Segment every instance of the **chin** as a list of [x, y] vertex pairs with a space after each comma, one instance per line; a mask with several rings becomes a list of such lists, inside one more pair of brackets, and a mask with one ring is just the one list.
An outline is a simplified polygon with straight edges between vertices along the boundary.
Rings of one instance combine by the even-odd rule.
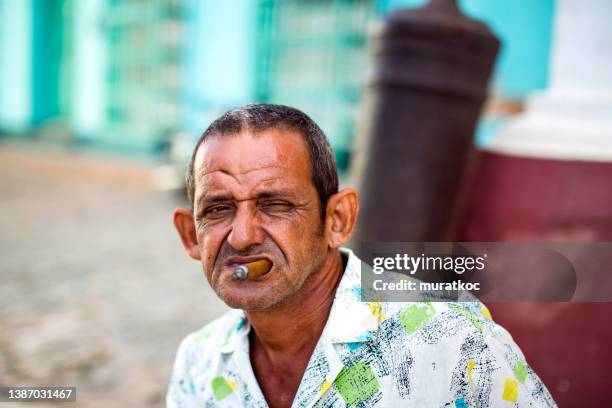
[[252, 299], [239, 299], [229, 298], [223, 299], [222, 299], [227, 306], [233, 309], [241, 309], [245, 311], [264, 311], [270, 309], [277, 304], [273, 302], [266, 302], [259, 299], [254, 300]]
[[267, 296], [263, 296], [252, 291], [245, 293], [239, 290], [222, 290], [216, 294], [228, 307], [235, 309], [241, 309], [247, 311], [262, 311], [270, 309], [281, 302], [277, 299], [272, 299]]

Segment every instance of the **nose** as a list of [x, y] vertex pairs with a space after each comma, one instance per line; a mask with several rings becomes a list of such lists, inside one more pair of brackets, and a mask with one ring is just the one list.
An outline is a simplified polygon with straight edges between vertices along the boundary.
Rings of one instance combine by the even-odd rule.
[[233, 220], [231, 230], [228, 236], [227, 241], [235, 250], [240, 251], [246, 250], [252, 246], [262, 244], [265, 238], [264, 233], [259, 223], [256, 210], [244, 204], [237, 209]]

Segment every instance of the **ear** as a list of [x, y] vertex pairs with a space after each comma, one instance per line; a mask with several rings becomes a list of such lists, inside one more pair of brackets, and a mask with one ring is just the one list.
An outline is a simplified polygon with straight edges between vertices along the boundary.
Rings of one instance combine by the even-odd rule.
[[331, 197], [328, 202], [326, 209], [326, 218], [325, 223], [327, 240], [330, 247], [336, 248], [347, 242], [351, 237], [354, 232], [359, 211], [358, 193], [353, 188], [345, 188]]
[[198, 244], [194, 219], [193, 216], [192, 211], [186, 208], [178, 208], [174, 210], [173, 217], [173, 222], [178, 232], [184, 247], [190, 257], [196, 260], [201, 260]]

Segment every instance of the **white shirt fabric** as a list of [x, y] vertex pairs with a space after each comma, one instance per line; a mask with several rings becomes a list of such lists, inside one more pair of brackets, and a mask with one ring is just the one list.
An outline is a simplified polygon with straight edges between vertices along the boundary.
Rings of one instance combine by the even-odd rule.
[[[308, 364], [291, 407], [450, 407], [454, 408], [497, 407], [557, 407], [544, 385], [530, 367], [509, 333], [494, 322], [485, 306], [479, 302], [361, 302], [361, 262], [350, 250], [342, 249], [342, 254], [348, 257], [347, 265], [338, 287], [327, 322]], [[186, 337], [179, 346], [167, 395], [167, 407], [268, 407], [252, 370], [249, 355], [249, 334], [251, 327], [242, 310], [230, 310], [221, 317]]]

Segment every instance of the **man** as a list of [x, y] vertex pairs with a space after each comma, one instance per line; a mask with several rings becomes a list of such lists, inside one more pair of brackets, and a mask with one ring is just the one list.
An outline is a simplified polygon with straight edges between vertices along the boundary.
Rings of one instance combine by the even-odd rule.
[[[408, 303], [360, 302], [360, 261], [351, 251], [341, 248], [354, 231], [359, 208], [357, 192], [349, 188], [338, 191], [338, 180], [333, 153], [323, 132], [306, 114], [286, 106], [257, 104], [231, 110], [212, 123], [198, 143], [188, 167], [187, 186], [192, 209], [175, 209], [174, 222], [188, 255], [201, 262], [207, 279], [218, 296], [233, 310], [185, 338], [178, 351], [167, 397], [167, 406], [273, 407], [352, 406], [369, 407], [412, 406], [416, 407], [537, 406], [554, 406], [554, 402], [507, 333], [481, 313], [482, 304]], [[262, 274], [241, 279], [234, 275], [235, 267], [264, 259], [270, 262], [271, 268]]]

